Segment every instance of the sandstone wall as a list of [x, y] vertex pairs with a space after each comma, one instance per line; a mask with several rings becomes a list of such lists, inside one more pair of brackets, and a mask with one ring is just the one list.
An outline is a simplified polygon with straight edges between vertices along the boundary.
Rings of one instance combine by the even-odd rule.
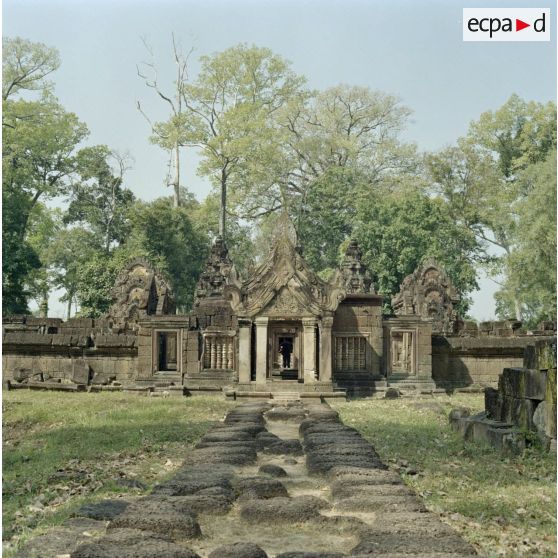
[[[367, 341], [367, 354], [366, 359], [368, 371], [374, 375], [381, 375], [381, 362], [383, 355], [383, 339], [381, 305], [381, 298], [362, 301], [348, 297], [339, 306], [335, 312], [332, 331], [335, 340], [336, 335], [345, 336], [364, 336]], [[342, 375], [338, 371], [337, 376]], [[336, 373], [334, 365], [334, 375]]]
[[481, 387], [496, 387], [498, 383], [498, 378], [504, 368], [515, 368], [522, 367], [526, 347], [539, 339], [548, 339], [550, 336], [535, 336], [531, 335], [511, 336], [486, 335], [479, 337], [452, 337], [432, 336], [432, 374], [437, 387], [451, 389], [468, 387], [473, 385]]
[[66, 322], [56, 319], [44, 319], [25, 316], [5, 319], [3, 325], [3, 351], [2, 358], [3, 380], [28, 381], [45, 381], [87, 384], [91, 381], [95, 383], [107, 383], [114, 380], [123, 384], [130, 383], [135, 379], [137, 366], [137, 336], [131, 332], [111, 332], [110, 324], [104, 320], [83, 319], [73, 319]]

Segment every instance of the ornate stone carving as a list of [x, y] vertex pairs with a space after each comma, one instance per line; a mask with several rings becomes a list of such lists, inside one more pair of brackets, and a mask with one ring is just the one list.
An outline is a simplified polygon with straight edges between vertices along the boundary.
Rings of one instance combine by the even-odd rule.
[[223, 297], [224, 289], [229, 283], [233, 283], [238, 280], [235, 268], [229, 256], [227, 246], [222, 238], [218, 236], [213, 244], [207, 261], [204, 269], [201, 274], [196, 287], [195, 298], [195, 304], [198, 305], [201, 300], [211, 298]]
[[459, 318], [454, 307], [459, 302], [460, 297], [442, 267], [434, 259], [426, 260], [413, 274], [406, 276], [400, 287], [400, 291], [392, 300], [392, 306], [396, 315], [417, 315], [432, 321], [433, 333], [451, 334], [455, 332]]
[[325, 313], [334, 311], [346, 293], [341, 286], [324, 282], [312, 271], [302, 256], [298, 247], [296, 231], [285, 211], [279, 218], [274, 234], [274, 239], [269, 256], [255, 271], [252, 277], [241, 284], [231, 281], [225, 288], [225, 295], [230, 300], [233, 311], [241, 317], [252, 317], [258, 314], [280, 316], [320, 316]]
[[118, 277], [113, 288], [113, 304], [109, 310], [108, 317], [113, 319], [117, 322], [133, 322], [147, 315], [158, 315], [171, 314], [175, 312], [175, 305], [171, 289], [167, 281], [162, 274], [151, 265], [146, 259], [136, 258], [130, 262], [126, 268]]
[[341, 266], [332, 279], [332, 283], [344, 288], [347, 294], [374, 294], [375, 292], [373, 283], [369, 271], [362, 262], [362, 252], [359, 247], [357, 240], [351, 240], [347, 249]]

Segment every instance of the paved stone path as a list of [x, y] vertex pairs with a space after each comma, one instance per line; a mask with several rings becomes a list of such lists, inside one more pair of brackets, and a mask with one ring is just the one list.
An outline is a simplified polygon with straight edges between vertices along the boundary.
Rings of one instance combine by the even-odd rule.
[[269, 556], [284, 558], [325, 558], [377, 556], [388, 558], [411, 556], [442, 558], [475, 556], [474, 549], [438, 518], [426, 511], [422, 502], [402, 481], [398, 474], [388, 470], [369, 443], [355, 430], [344, 425], [329, 406], [321, 404], [257, 402], [240, 405], [228, 413], [223, 423], [205, 435], [172, 478], [154, 488], [150, 494], [134, 501], [108, 500], [80, 508], [78, 515], [60, 528], [49, 540], [36, 538], [20, 556], [88, 558], [265, 558]]

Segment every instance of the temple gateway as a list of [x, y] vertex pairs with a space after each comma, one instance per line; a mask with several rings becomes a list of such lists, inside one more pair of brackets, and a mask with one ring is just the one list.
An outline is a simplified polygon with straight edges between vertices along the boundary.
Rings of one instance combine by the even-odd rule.
[[239, 278], [222, 239], [216, 239], [197, 285], [193, 310], [190, 314], [177, 315], [171, 287], [164, 276], [143, 259], [134, 260], [118, 278], [113, 291], [114, 305], [101, 319], [77, 318], [66, 320], [9, 315], [3, 322], [3, 369], [7, 388], [85, 390], [132, 390], [186, 394], [223, 392], [230, 397], [340, 397], [381, 393], [391, 388], [417, 393], [474, 386], [495, 386], [504, 367], [522, 366], [525, 349], [535, 336], [554, 335], [554, 324], [542, 324], [539, 331], [524, 331], [518, 321], [476, 323], [460, 319], [455, 307], [460, 298], [443, 269], [434, 260], [428, 260], [404, 280], [399, 293], [392, 300], [394, 315], [382, 315], [383, 297], [375, 292], [374, 280], [363, 263], [357, 241], [350, 241], [341, 265], [328, 282], [321, 279], [306, 263], [294, 229], [286, 214], [281, 215], [269, 255], [247, 280]]
[[[355, 240], [350, 243], [341, 266], [329, 281], [323, 281], [311, 270], [303, 256], [293, 227], [285, 213], [280, 219], [268, 257], [246, 281], [239, 280], [222, 239], [217, 239], [197, 286], [193, 312], [187, 316], [167, 315], [159, 312], [145, 313], [138, 321], [138, 382], [148, 383], [164, 379], [184, 386], [189, 391], [206, 391], [220, 389], [236, 396], [267, 395], [271, 393], [296, 392], [310, 396], [344, 395], [347, 390], [369, 391], [387, 387], [388, 383], [429, 391], [433, 390], [431, 344], [432, 320], [424, 318], [412, 308], [406, 308], [395, 317], [382, 318], [383, 297], [375, 293], [373, 280], [361, 260], [361, 252]], [[435, 301], [437, 319], [444, 310], [438, 300], [446, 300], [444, 291]], [[116, 307], [114, 315], [123, 314]]]

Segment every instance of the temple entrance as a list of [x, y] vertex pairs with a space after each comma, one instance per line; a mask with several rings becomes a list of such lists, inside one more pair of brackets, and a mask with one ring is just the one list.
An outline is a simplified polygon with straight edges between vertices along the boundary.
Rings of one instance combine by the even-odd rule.
[[269, 330], [269, 371], [268, 378], [279, 380], [297, 380], [302, 379], [301, 362], [302, 362], [300, 332], [300, 325], [292, 323], [283, 323], [279, 325], [270, 325]]

